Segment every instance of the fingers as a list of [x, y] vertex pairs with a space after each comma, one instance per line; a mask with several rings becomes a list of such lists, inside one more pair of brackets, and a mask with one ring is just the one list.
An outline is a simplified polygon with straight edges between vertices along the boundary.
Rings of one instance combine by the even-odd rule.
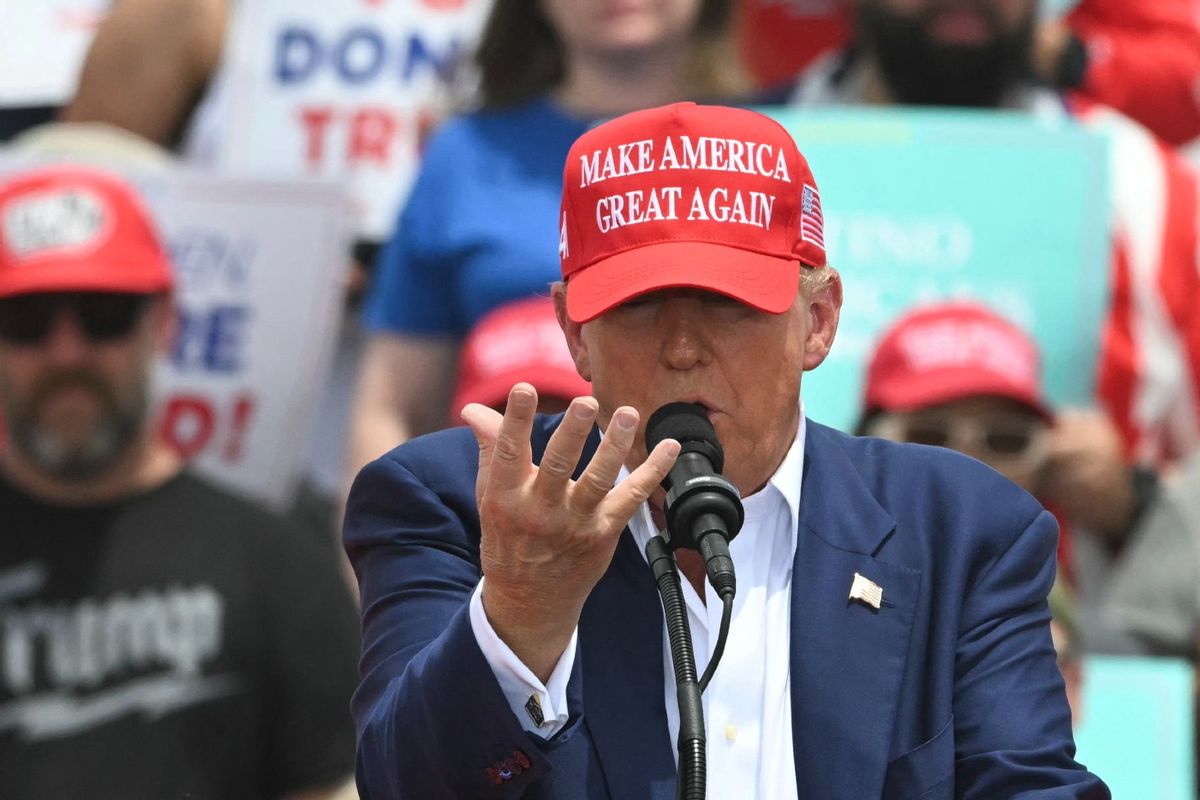
[[650, 454], [645, 462], [632, 472], [629, 477], [611, 492], [606, 502], [606, 511], [621, 521], [622, 526], [632, 517], [638, 506], [647, 501], [667, 475], [674, 464], [680, 451], [680, 445], [676, 440], [668, 439], [662, 441]]
[[496, 441], [499, 435], [503, 417], [492, 408], [476, 403], [471, 403], [464, 407], [460, 413], [461, 418], [473, 431], [479, 447], [479, 467], [476, 485], [476, 501], [482, 499], [487, 484], [491, 460]]
[[603, 439], [591, 461], [570, 492], [569, 504], [576, 514], [590, 514], [612, 489], [621, 467], [632, 447], [639, 422], [637, 411], [630, 407], [622, 406], [614, 413]]
[[533, 468], [530, 440], [537, 404], [536, 390], [529, 383], [518, 383], [510, 391], [507, 404], [491, 454], [487, 487], [504, 490], [518, 488], [524, 484]]
[[579, 397], [572, 401], [561, 423], [551, 437], [539, 465], [533, 488], [534, 495], [551, 504], [560, 504], [569, 481], [578, 463], [583, 446], [591, 432], [598, 412], [598, 403], [592, 397]]

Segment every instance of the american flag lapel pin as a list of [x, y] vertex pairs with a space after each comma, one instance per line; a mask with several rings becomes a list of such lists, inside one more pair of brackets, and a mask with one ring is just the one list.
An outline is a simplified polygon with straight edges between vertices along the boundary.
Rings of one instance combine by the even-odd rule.
[[849, 600], [856, 600], [865, 604], [876, 610], [880, 609], [882, 602], [883, 591], [882, 587], [860, 574], [856, 572], [853, 577], [852, 585], [850, 589]]

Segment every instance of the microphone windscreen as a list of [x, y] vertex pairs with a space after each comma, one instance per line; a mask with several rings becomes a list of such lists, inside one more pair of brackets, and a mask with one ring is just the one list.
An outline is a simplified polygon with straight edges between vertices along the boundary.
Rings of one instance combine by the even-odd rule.
[[715, 431], [702, 405], [682, 402], [676, 402], [664, 405], [654, 412], [648, 420], [645, 433], [647, 452], [652, 452], [659, 443], [666, 439], [674, 439], [680, 443], [684, 451], [688, 450], [689, 443], [706, 445], [712, 452], [705, 452], [710, 458], [715, 454], [713, 469], [719, 473], [723, 468], [723, 452]]

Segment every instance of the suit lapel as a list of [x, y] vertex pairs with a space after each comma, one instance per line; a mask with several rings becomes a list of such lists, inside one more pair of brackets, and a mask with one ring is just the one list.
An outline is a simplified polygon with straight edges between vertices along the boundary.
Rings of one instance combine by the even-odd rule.
[[[652, 575], [629, 530], [624, 530], [610, 567], [587, 600], [580, 619], [578, 653], [582, 668], [584, 722], [590, 733], [611, 798], [645, 798], [649, 800], [675, 800], [676, 770], [664, 706], [663, 614]], [[577, 479], [599, 445], [599, 433], [594, 430], [584, 447], [575, 475]], [[534, 456], [538, 462], [549, 436], [534, 438]]]
[[[920, 572], [875, 558], [895, 523], [880, 506], [834, 438], [838, 435], [810, 421], [807, 430], [798, 542], [792, 582], [791, 683], [793, 740], [798, 790], [801, 797], [879, 797], [882, 791], [915, 608], [922, 578]], [[883, 606], [878, 610], [847, 598], [856, 572], [883, 588]]]
[[612, 798], [653, 798], [671, 800], [676, 796], [676, 770], [664, 704], [663, 615], [652, 576], [630, 532], [625, 530], [609, 570], [587, 601], [580, 622], [579, 652], [583, 663], [584, 717], [599, 756], [600, 763]]

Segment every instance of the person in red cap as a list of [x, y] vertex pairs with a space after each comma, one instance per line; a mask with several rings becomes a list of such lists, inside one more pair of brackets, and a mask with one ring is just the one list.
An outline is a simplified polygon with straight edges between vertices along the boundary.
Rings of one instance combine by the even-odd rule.
[[[728, 544], [737, 577], [727, 641], [719, 632], [725, 600], [705, 580], [706, 564], [694, 550], [673, 551], [699, 675], [722, 639], [725, 651], [703, 694], [708, 796], [747, 798], [1108, 798], [1104, 784], [1075, 761], [1068, 706], [1051, 639], [1046, 599], [1054, 577], [1055, 521], [1031, 496], [983, 465], [950, 451], [847, 436], [804, 418], [801, 375], [820, 366], [833, 344], [842, 304], [841, 279], [827, 263], [819, 185], [789, 135], [776, 122], [749, 110], [677, 104], [621, 116], [584, 134], [572, 146], [564, 172], [558, 246], [563, 280], [551, 287], [556, 311], [577, 370], [593, 387], [558, 417], [537, 416], [537, 392], [527, 382], [512, 386], [504, 413], [473, 403], [461, 411], [469, 426], [412, 440], [363, 468], [350, 494], [343, 536], [364, 601], [362, 679], [352, 705], [359, 735], [359, 792], [374, 798], [673, 798], [677, 791], [675, 743], [686, 746], [671, 652], [648, 558], [664, 525], [665, 479], [685, 446], [705, 452], [743, 499], [744, 523]], [[677, 439], [645, 434], [650, 414], [676, 401], [690, 405]], [[708, 440], [702, 416], [715, 430], [721, 452]]]
[[335, 560], [270, 514], [194, 476], [154, 432], [150, 412], [150, 378], [156, 358], [170, 348], [175, 324], [171, 265], [145, 210], [129, 185], [111, 175], [89, 169], [52, 166], [0, 177], [0, 415], [5, 425], [0, 447], [0, 693], [0, 785], [6, 798], [242, 798], [330, 796], [351, 772], [353, 740], [344, 708], [353, 686], [357, 639], [353, 609]]
[[[1041, 357], [1036, 343], [1020, 328], [984, 306], [972, 301], [954, 301], [920, 307], [901, 316], [883, 333], [869, 361], [859, 433], [896, 441], [950, 448], [980, 460], [1032, 494], [1056, 512], [1059, 519], [1119, 546], [1152, 498], [1157, 476], [1129, 469], [1123, 461], [1117, 432], [1102, 414], [1074, 411], [1056, 415], [1041, 386]], [[1070, 537], [1064, 535], [1059, 541], [1060, 578], [1056, 588], [1060, 611], [1055, 616], [1055, 637], [1073, 709], [1078, 709], [1082, 673], [1074, 658], [1078, 637], [1075, 614], [1068, 612], [1075, 588], [1064, 578], [1074, 575]], [[1082, 594], [1091, 598], [1099, 594], [1092, 575]]]
[[1054, 412], [1041, 388], [1041, 357], [1035, 342], [1016, 326], [978, 303], [961, 301], [921, 307], [897, 319], [879, 340], [868, 367], [859, 433], [901, 441], [950, 447], [985, 462], [1077, 524], [1119, 546], [1151, 496], [1156, 480], [1152, 471], [1130, 468], [1123, 460], [1118, 433], [1103, 414], [1083, 411]]
[[505, 304], [485, 316], [469, 333], [462, 348], [450, 412], [452, 416], [468, 404], [475, 403], [503, 411], [511, 387], [518, 382], [528, 382], [538, 393], [538, 413], [549, 414], [564, 412], [573, 398], [590, 394], [590, 385], [576, 370], [556, 319], [553, 302], [547, 297], [538, 296]]

